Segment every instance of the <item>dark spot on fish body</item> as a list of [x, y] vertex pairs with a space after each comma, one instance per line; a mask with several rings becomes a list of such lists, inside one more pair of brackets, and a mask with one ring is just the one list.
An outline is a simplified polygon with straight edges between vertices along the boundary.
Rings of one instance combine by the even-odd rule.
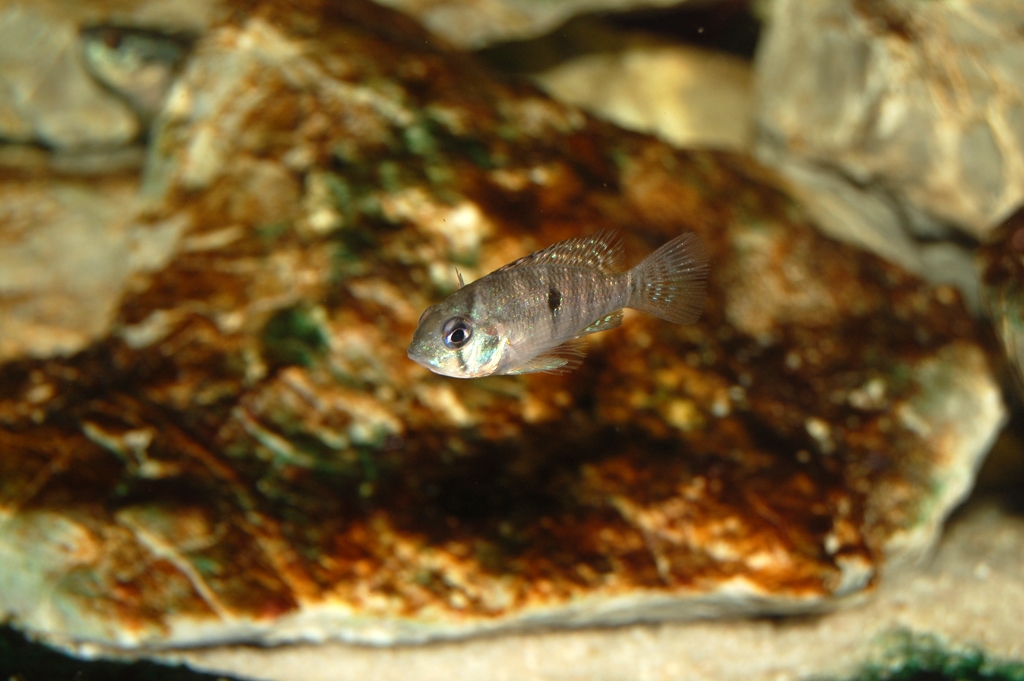
[[549, 289], [547, 301], [549, 309], [553, 317], [555, 316], [561, 305], [562, 301], [562, 293], [553, 287]]

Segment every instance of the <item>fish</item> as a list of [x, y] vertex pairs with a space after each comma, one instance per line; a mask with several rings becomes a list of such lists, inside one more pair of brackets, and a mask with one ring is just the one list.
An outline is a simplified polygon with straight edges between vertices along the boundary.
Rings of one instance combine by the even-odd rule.
[[697, 322], [705, 304], [709, 257], [700, 237], [689, 231], [664, 244], [631, 269], [622, 270], [622, 236], [614, 230], [604, 230], [590, 236], [569, 238], [510, 263], [466, 285], [458, 274], [460, 287], [443, 301], [427, 308], [421, 315], [407, 352], [410, 359], [437, 374], [457, 378], [475, 378], [497, 375], [516, 375], [542, 372], [558, 374], [576, 369], [584, 359], [585, 336], [620, 326], [624, 308], [632, 308], [680, 325]]

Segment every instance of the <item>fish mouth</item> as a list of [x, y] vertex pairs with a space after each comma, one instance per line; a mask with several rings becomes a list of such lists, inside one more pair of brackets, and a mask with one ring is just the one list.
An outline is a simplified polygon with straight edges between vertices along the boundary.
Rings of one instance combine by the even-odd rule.
[[429, 360], [417, 355], [414, 351], [413, 346], [410, 346], [407, 352], [407, 357], [414, 362], [423, 367], [435, 373], [439, 373], [439, 368], [436, 366]]
[[440, 365], [428, 359], [416, 356], [411, 347], [407, 352], [408, 358], [424, 368], [435, 374], [451, 378], [470, 378], [463, 374], [452, 373], [444, 368]]

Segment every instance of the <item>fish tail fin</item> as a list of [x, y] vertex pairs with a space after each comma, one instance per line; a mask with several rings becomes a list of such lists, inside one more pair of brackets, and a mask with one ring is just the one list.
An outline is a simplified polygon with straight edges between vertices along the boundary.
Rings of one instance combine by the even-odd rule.
[[709, 259], [708, 254], [700, 238], [695, 233], [685, 233], [660, 247], [630, 271], [630, 302], [627, 306], [675, 323], [692, 324], [699, 318], [705, 304]]

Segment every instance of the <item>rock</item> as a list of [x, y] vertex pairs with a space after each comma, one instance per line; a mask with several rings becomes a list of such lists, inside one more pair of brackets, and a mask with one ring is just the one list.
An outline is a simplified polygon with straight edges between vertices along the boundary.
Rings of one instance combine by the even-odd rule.
[[24, 356], [39, 357], [73, 354], [109, 332], [120, 300], [133, 273], [165, 265], [184, 226], [174, 220], [159, 224], [140, 225], [134, 222], [138, 212], [138, 179], [121, 173], [99, 179], [80, 180], [46, 177], [5, 179], [0, 185], [0, 306], [0, 361]]
[[0, 104], [0, 301], [0, 361], [21, 356], [71, 355], [110, 332], [119, 301], [135, 274], [164, 265], [185, 225], [178, 222], [140, 224], [139, 219], [147, 204], [138, 194], [146, 131], [155, 110], [159, 109], [191, 34], [205, 27], [212, 5], [207, 2], [151, 2], [132, 8], [105, 9], [101, 3], [0, 2]]
[[415, 17], [433, 32], [462, 48], [477, 49], [493, 43], [534, 37], [554, 29], [563, 22], [578, 14], [619, 11], [680, 5], [688, 0], [561, 0], [557, 2], [536, 2], [517, 0], [383, 0], [382, 3]]
[[[855, 679], [872, 678], [1018, 678], [1022, 667], [1017, 604], [1024, 603], [1020, 569], [1024, 556], [1024, 522], [1019, 514], [1005, 511], [990, 499], [979, 499], [955, 520], [935, 556], [922, 571], [883, 583], [870, 603], [824, 617], [722, 622], [668, 623], [656, 626], [638, 625], [610, 630], [550, 631], [382, 651], [337, 643], [261, 649], [218, 648], [169, 654], [165, 658], [215, 673], [235, 673], [262, 681], [340, 681], [371, 678], [389, 681], [408, 678], [412, 669], [420, 680], [481, 681], [572, 677], [592, 679], [648, 678], [705, 681], [794, 681], [811, 678]], [[977, 675], [955, 674], [958, 658], [967, 670], [982, 663]], [[916, 660], [929, 674], [911, 674], [906, 668]], [[1000, 661], [1011, 662], [1000, 677]]]
[[129, 662], [112, 660], [85, 660], [28, 640], [20, 633], [6, 626], [0, 626], [0, 669], [5, 676], [23, 681], [51, 681], [55, 679], [75, 678], [79, 681], [102, 681], [110, 679], [133, 679], [149, 681], [242, 681], [233, 677], [197, 673], [182, 665], [173, 665], [150, 661]]
[[1018, 388], [1024, 389], [1024, 208], [1010, 216], [993, 234], [991, 239], [981, 250], [979, 255], [983, 266], [982, 278], [985, 308], [1003, 345], [1009, 362], [1015, 373]]
[[9, 4], [0, 11], [0, 83], [0, 136], [6, 140], [25, 142], [36, 139], [52, 147], [73, 150], [90, 146], [123, 146], [139, 135], [139, 124], [126, 105], [110, 95], [86, 74], [76, 49], [79, 45], [77, 32], [72, 22], [56, 22], [29, 4]]
[[[981, 0], [963, 4], [909, 2], [904, 0], [805, 2], [783, 0], [773, 4], [772, 14], [756, 58], [758, 157], [782, 170], [797, 186], [800, 196], [822, 227], [835, 236], [863, 245], [934, 281], [955, 283], [971, 297], [978, 288], [969, 248], [954, 246], [958, 233], [981, 241], [1024, 196], [1024, 95], [1020, 85], [1024, 71], [1024, 50], [1018, 31], [1024, 24], [1024, 7], [1009, 0]], [[941, 254], [928, 250], [937, 241], [945, 242]]]
[[175, 71], [185, 56], [187, 41], [155, 34], [110, 27], [100, 27], [86, 30], [82, 35], [84, 61], [93, 77], [112, 91], [122, 96], [144, 126], [163, 108], [164, 99], [175, 75]]
[[746, 60], [728, 54], [662, 42], [639, 35], [613, 39], [617, 44], [613, 49], [574, 57], [537, 75], [534, 79], [554, 98], [573, 104], [626, 128], [654, 134], [679, 147], [698, 147], [741, 150], [748, 146], [753, 127], [751, 68]]
[[[69, 4], [50, 0], [32, 3], [9, 0], [0, 3], [0, 138], [7, 144], [14, 142], [44, 146], [47, 150], [68, 155], [106, 151], [132, 144], [145, 132], [146, 119], [139, 116], [140, 95], [144, 92], [149, 110], [158, 107], [180, 58], [186, 35], [204, 29], [215, 4], [209, 0], [152, 0], [133, 8], [107, 8], [102, 2]], [[108, 22], [99, 29], [98, 13]], [[143, 33], [132, 28], [140, 23], [147, 28]]]
[[[952, 288], [931, 286], [875, 257], [821, 237], [765, 170], [743, 156], [679, 150], [588, 117], [524, 85], [506, 85], [399, 14], [353, 0], [300, 7], [271, 0], [216, 15], [196, 42], [153, 125], [135, 231], [177, 229], [170, 249], [127, 273], [109, 325], [71, 357], [11, 356], [0, 368], [0, 616], [40, 639], [82, 652], [143, 651], [198, 645], [338, 640], [389, 645], [502, 631], [703, 617], [817, 612], [863, 598], [896, 567], [928, 550], [944, 517], [969, 489], [976, 464], [1002, 423], [1004, 408], [976, 329]], [[454, 266], [473, 279], [541, 245], [600, 228], [621, 228], [633, 259], [686, 229], [700, 233], [712, 254], [711, 293], [703, 320], [689, 328], [629, 314], [622, 328], [593, 338], [585, 366], [571, 375], [455, 381], [431, 374], [406, 359], [405, 348], [420, 311], [455, 287]]]

